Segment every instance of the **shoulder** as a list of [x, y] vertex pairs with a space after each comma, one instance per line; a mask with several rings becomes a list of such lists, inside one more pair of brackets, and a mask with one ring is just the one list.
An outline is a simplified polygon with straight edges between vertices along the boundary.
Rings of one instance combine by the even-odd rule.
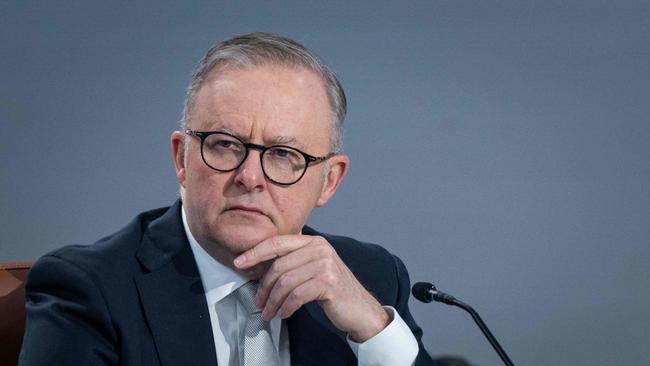
[[[50, 252], [39, 259], [30, 270], [26, 284], [26, 303], [27, 321], [20, 364], [39, 365], [55, 359], [57, 364], [117, 364], [121, 357], [118, 350], [121, 339], [120, 331], [127, 329], [130, 334], [137, 334], [142, 324], [141, 315], [134, 311], [139, 305], [134, 277], [142, 271], [135, 254], [154, 221], [168, 210], [160, 209], [141, 213], [122, 229], [90, 245], [72, 245]], [[43, 349], [45, 342], [50, 346]]]
[[55, 274], [65, 268], [69, 268], [69, 270], [90, 275], [95, 274], [100, 277], [104, 274], [111, 273], [113, 277], [121, 273], [125, 274], [129, 272], [129, 268], [138, 268], [135, 254], [149, 225], [170, 208], [166, 207], [143, 212], [136, 216], [125, 226], [116, 232], [104, 237], [93, 244], [77, 245], [69, 245], [52, 251], [39, 258], [34, 264], [30, 273], [30, 277], [42, 272]]

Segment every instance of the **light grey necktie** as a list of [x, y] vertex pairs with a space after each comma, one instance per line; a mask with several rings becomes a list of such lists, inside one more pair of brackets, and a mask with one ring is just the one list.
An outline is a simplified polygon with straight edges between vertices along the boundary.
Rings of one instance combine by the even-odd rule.
[[258, 286], [258, 281], [250, 281], [245, 284], [235, 291], [236, 297], [240, 303], [248, 313], [248, 317], [245, 325], [243, 334], [240, 335], [240, 340], [239, 344], [243, 349], [243, 360], [240, 360], [240, 366], [275, 366], [279, 365], [278, 356], [270, 332], [270, 322], [262, 320], [262, 310], [257, 308], [255, 304], [255, 297]]

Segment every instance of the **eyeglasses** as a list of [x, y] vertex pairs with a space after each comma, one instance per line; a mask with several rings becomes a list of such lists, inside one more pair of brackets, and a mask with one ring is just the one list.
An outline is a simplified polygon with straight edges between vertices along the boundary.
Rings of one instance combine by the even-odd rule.
[[266, 178], [279, 185], [290, 185], [299, 181], [305, 174], [310, 164], [317, 164], [330, 158], [336, 154], [332, 153], [322, 157], [315, 157], [293, 147], [281, 145], [266, 146], [244, 142], [239, 138], [226, 132], [214, 131], [196, 131], [188, 129], [184, 132], [201, 140], [201, 155], [204, 162], [208, 167], [221, 172], [228, 172], [238, 169], [246, 159], [251, 149], [260, 151], [260, 160], [262, 169]]

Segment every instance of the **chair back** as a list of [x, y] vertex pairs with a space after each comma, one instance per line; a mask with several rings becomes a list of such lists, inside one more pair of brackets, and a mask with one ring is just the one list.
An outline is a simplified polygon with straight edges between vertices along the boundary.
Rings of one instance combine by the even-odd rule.
[[17, 365], [22, 342], [25, 325], [25, 284], [27, 273], [31, 267], [32, 262], [16, 262], [12, 263], [0, 263], [0, 338], [1, 342], [0, 349], [0, 365]]

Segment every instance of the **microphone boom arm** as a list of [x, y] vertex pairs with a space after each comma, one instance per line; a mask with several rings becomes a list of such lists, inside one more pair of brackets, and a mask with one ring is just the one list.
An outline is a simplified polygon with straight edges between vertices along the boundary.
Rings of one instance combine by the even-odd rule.
[[441, 302], [450, 305], [458, 307], [464, 310], [470, 314], [475, 322], [481, 330], [506, 366], [514, 366], [514, 365], [504, 350], [500, 345], [487, 326], [476, 311], [472, 307], [465, 303], [458, 300], [453, 296], [437, 290], [434, 284], [419, 282], [412, 286], [412, 293], [414, 297], [423, 302], [427, 303], [433, 301]]
[[478, 313], [470, 306], [458, 300], [454, 299], [453, 303], [452, 305], [456, 306], [464, 310], [470, 314], [487, 339], [498, 354], [504, 363], [508, 366], [514, 366], [512, 362], [508, 356], [505, 351], [500, 345], [489, 329], [483, 321]]

